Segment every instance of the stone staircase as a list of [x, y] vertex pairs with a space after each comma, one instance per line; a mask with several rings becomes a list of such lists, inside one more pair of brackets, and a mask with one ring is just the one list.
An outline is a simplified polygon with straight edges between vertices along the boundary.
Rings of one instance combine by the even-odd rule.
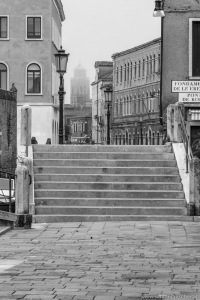
[[34, 179], [36, 212], [35, 219], [36, 222], [75, 222], [88, 221], [92, 222], [99, 221], [123, 221], [166, 220], [171, 221], [175, 220], [188, 221], [192, 221], [192, 217], [187, 216], [186, 202], [175, 158], [170, 145], [164, 146], [128, 146], [72, 145], [33, 145], [34, 165]]

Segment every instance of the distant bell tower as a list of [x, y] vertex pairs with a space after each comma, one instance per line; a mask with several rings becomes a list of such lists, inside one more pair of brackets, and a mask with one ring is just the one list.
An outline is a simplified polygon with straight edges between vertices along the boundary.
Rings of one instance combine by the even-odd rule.
[[90, 102], [90, 82], [88, 77], [87, 79], [86, 70], [81, 65], [80, 63], [75, 69], [74, 72], [74, 76], [75, 77], [71, 78], [71, 90], [70, 101], [72, 106], [77, 107], [83, 107], [87, 106], [87, 103]]

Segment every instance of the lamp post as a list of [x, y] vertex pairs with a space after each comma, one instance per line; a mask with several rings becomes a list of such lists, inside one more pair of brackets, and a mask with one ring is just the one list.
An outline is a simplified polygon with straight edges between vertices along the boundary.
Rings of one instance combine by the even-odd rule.
[[162, 81], [163, 63], [163, 29], [165, 13], [164, 12], [164, 0], [156, 0], [155, 3], [155, 8], [153, 13], [153, 17], [161, 17], [161, 54], [160, 71], [160, 124], [163, 125], [163, 121], [162, 114], [163, 116], [162, 107]]
[[69, 54], [67, 54], [66, 55], [65, 50], [62, 49], [62, 45], [61, 47], [55, 55], [56, 65], [56, 70], [60, 75], [60, 80], [59, 93], [58, 91], [59, 97], [59, 144], [63, 144], [63, 138], [64, 134], [63, 125], [63, 109], [64, 93], [65, 95], [64, 88], [64, 74], [66, 73], [67, 65]]
[[111, 86], [107, 87], [104, 91], [105, 97], [105, 102], [107, 110], [107, 114], [106, 112], [107, 118], [107, 145], [110, 145], [110, 113], [111, 115], [110, 109], [112, 102], [112, 95], [113, 91]]

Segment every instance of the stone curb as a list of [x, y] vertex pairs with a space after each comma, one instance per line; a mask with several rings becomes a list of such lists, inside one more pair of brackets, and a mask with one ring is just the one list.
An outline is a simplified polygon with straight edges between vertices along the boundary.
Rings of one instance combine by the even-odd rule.
[[11, 230], [11, 227], [3, 227], [1, 228], [0, 226], [0, 236], [6, 233]]

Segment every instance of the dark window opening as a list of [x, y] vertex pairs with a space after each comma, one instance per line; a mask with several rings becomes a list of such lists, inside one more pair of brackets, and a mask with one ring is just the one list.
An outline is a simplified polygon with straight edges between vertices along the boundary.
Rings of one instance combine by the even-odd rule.
[[41, 17], [28, 17], [27, 20], [27, 38], [34, 39], [40, 39], [41, 37]]

